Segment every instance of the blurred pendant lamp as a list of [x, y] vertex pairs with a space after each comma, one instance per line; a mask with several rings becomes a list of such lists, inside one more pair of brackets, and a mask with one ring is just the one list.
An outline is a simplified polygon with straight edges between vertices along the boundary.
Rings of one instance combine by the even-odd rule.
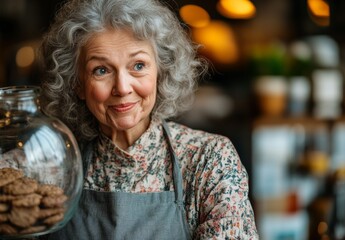
[[188, 4], [180, 8], [179, 13], [183, 21], [192, 27], [197, 28], [199, 28], [204, 27], [208, 25], [210, 21], [210, 17], [207, 11], [198, 5]]
[[236, 39], [235, 34], [232, 28], [226, 23], [222, 21], [216, 20], [212, 20], [206, 27], [193, 29], [192, 34], [193, 40], [199, 43], [203, 46], [199, 51], [204, 54], [215, 62], [218, 66], [225, 66], [229, 64], [235, 64], [239, 59], [239, 54], [238, 45]]
[[256, 11], [256, 7], [255, 6], [251, 1], [247, 0], [220, 0], [217, 4], [217, 9], [219, 13], [225, 17], [229, 18], [238, 19], [249, 19], [255, 16]]
[[330, 10], [328, 2], [324, 0], [307, 0], [307, 4], [308, 12], [313, 22], [319, 26], [325, 27], [329, 26], [330, 22]]
[[239, 57], [237, 42], [235, 38], [235, 35], [231, 27], [225, 22], [212, 20], [210, 16], [206, 10], [198, 5], [189, 4], [181, 7], [179, 11], [180, 16], [183, 21], [191, 27], [191, 31], [193, 40], [202, 46], [199, 50], [201, 54], [204, 54], [211, 59], [217, 64], [224, 66], [230, 64], [237, 62]]

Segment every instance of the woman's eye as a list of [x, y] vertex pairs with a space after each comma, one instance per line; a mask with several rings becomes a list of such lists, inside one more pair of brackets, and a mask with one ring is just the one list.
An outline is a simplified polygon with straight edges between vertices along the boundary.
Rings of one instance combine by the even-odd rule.
[[99, 76], [105, 75], [107, 73], [107, 69], [104, 67], [99, 67], [97, 68], [93, 71], [93, 73], [94, 75]]
[[145, 65], [143, 64], [145, 63], [136, 63], [134, 66], [134, 70], [139, 71], [143, 69]]

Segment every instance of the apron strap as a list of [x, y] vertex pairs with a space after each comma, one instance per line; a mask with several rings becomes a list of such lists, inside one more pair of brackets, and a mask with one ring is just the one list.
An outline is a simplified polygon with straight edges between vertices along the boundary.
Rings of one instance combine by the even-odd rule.
[[182, 175], [180, 169], [178, 158], [176, 155], [171, 142], [171, 134], [168, 126], [165, 120], [162, 120], [163, 124], [163, 131], [167, 139], [168, 144], [170, 152], [172, 156], [173, 168], [173, 177], [174, 183], [175, 195], [176, 203], [179, 205], [183, 205], [183, 192]]
[[96, 138], [95, 138], [89, 142], [82, 148], [81, 149], [82, 153], [83, 171], [84, 177], [85, 177], [90, 163], [93, 156], [93, 152], [96, 140]]

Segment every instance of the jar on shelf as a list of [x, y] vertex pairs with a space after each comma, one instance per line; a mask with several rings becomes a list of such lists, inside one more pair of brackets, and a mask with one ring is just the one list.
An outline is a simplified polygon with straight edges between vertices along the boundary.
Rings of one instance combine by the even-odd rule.
[[15, 86], [0, 88], [0, 213], [0, 239], [16, 239], [31, 238], [53, 232], [63, 227], [72, 217], [78, 204], [82, 189], [83, 174], [81, 154], [75, 138], [71, 131], [58, 119], [48, 116], [41, 111], [39, 99], [40, 95], [40, 88], [36, 86]]
[[266, 76], [261, 76], [257, 78], [255, 84], [254, 89], [259, 109], [262, 115], [266, 116], [275, 117], [281, 116], [285, 113], [287, 105], [287, 97], [288, 87], [286, 78], [283, 76], [274, 76], [268, 75]]

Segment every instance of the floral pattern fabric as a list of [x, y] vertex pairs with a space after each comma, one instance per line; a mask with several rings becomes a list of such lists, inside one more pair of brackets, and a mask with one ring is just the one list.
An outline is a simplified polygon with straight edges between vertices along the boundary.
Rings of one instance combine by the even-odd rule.
[[[191, 129], [178, 123], [168, 122], [171, 135], [172, 146], [178, 158], [183, 178], [184, 200], [187, 220], [193, 233], [193, 239], [258, 239], [252, 207], [248, 197], [248, 176], [233, 145], [227, 137]], [[149, 129], [131, 146], [125, 151], [117, 147], [110, 139], [102, 135], [95, 147], [95, 153], [92, 161], [89, 166], [85, 177], [84, 188], [99, 191], [120, 191], [137, 193], [150, 192], [173, 191], [172, 161], [167, 140], [163, 132], [162, 122], [156, 119], [151, 121]]]

